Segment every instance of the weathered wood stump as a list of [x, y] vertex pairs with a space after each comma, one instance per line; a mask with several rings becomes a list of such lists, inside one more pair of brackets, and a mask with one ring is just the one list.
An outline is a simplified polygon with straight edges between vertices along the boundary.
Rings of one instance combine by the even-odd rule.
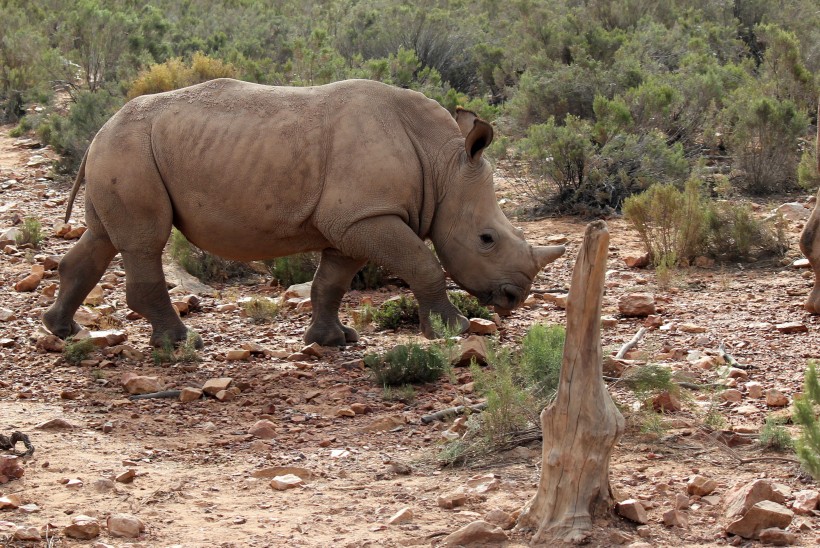
[[531, 544], [554, 545], [561, 542], [576, 543], [584, 541], [591, 534], [593, 518], [610, 512], [615, 503], [609, 480], [609, 461], [615, 445], [624, 430], [624, 419], [613, 403], [602, 379], [602, 350], [600, 338], [600, 321], [609, 238], [607, 226], [602, 220], [588, 225], [574, 270], [567, 303], [567, 329], [557, 398], [540, 416], [543, 435], [542, 469], [539, 487], [535, 497], [524, 507], [517, 528], [535, 529]]

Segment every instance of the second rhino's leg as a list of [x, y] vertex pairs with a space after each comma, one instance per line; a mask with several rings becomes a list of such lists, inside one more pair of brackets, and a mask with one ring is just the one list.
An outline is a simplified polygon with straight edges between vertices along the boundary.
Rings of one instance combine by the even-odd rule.
[[818, 200], [801, 234], [799, 243], [801, 251], [808, 260], [814, 273], [814, 285], [804, 306], [807, 311], [813, 314], [820, 314], [820, 190], [817, 195]]
[[338, 313], [342, 298], [349, 289], [351, 280], [366, 261], [345, 256], [336, 249], [325, 249], [322, 253], [320, 263], [313, 280], [311, 289], [312, 317], [311, 323], [305, 334], [305, 342], [309, 344], [315, 342], [325, 346], [339, 346], [358, 341], [358, 335], [355, 330], [343, 325], [338, 318]]
[[90, 203], [86, 205], [86, 221], [88, 228], [77, 243], [70, 249], [60, 261], [58, 269], [60, 280], [60, 288], [55, 303], [43, 314], [43, 323], [49, 331], [61, 338], [66, 338], [80, 331], [81, 327], [73, 319], [75, 313], [89, 293], [99, 281], [108, 265], [116, 254], [116, 250], [96, 215], [93, 207]]
[[418, 302], [421, 327], [423, 334], [428, 338], [435, 338], [444, 334], [435, 332], [430, 318], [432, 314], [439, 316], [447, 327], [459, 333], [466, 331], [470, 323], [449, 300], [446, 293], [445, 275], [439, 262], [427, 245], [397, 216], [383, 216], [360, 221], [351, 226], [345, 233], [345, 241], [337, 243], [342, 252], [350, 256], [366, 257], [381, 265], [408, 283]]

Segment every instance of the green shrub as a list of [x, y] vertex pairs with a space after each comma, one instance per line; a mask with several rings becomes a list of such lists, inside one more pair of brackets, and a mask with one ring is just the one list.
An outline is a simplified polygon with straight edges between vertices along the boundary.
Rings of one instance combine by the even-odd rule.
[[170, 239], [170, 254], [187, 272], [206, 282], [211, 281], [222, 281], [247, 274], [250, 270], [244, 263], [226, 260], [205, 251], [191, 244], [180, 231], [173, 228]]
[[151, 94], [169, 91], [218, 78], [236, 78], [239, 74], [235, 67], [218, 59], [211, 58], [201, 52], [197, 52], [193, 56], [189, 64], [184, 63], [181, 58], [173, 58], [159, 64], [155, 64], [142, 71], [132, 84], [127, 94], [128, 100], [142, 95]]
[[409, 384], [405, 384], [397, 387], [389, 386], [384, 386], [382, 396], [383, 400], [393, 402], [398, 401], [407, 404], [412, 403], [415, 399], [415, 390], [413, 386]]
[[490, 309], [480, 304], [476, 298], [463, 291], [448, 291], [448, 296], [453, 305], [458, 308], [462, 315], [468, 318], [479, 318], [492, 320], [493, 314]]
[[90, 339], [74, 340], [70, 338], [66, 341], [63, 353], [63, 357], [65, 361], [73, 365], [77, 365], [88, 358], [95, 348], [94, 342]]
[[186, 340], [175, 346], [170, 340], [165, 340], [160, 348], [155, 348], [152, 352], [152, 358], [155, 365], [174, 363], [191, 363], [203, 361], [196, 348], [198, 338], [197, 334], [189, 330]]
[[816, 140], [809, 143], [807, 147], [803, 150], [800, 161], [797, 168], [797, 173], [798, 183], [800, 187], [807, 191], [814, 192], [820, 187], [820, 169], [818, 169], [818, 163], [820, 160], [817, 156]]
[[783, 425], [786, 421], [786, 418], [770, 415], [765, 418], [765, 423], [759, 434], [759, 442], [764, 448], [779, 452], [794, 449], [794, 441], [789, 432]]
[[410, 343], [406, 345], [398, 345], [383, 355], [369, 354], [364, 358], [365, 364], [373, 372], [375, 380], [380, 386], [398, 386], [431, 382], [436, 380], [447, 371], [449, 365], [441, 348], [435, 345], [431, 345], [424, 347], [415, 343]]
[[241, 307], [247, 317], [254, 323], [270, 323], [277, 317], [280, 311], [280, 305], [271, 299], [267, 298], [252, 297], [249, 300], [242, 302]]
[[379, 330], [393, 330], [397, 329], [401, 326], [411, 326], [419, 324], [419, 315], [417, 302], [411, 297], [402, 296], [397, 299], [392, 299], [384, 302], [373, 314], [373, 320]]
[[562, 362], [565, 337], [565, 328], [560, 325], [549, 325], [537, 324], [531, 327], [521, 342], [520, 361], [521, 372], [525, 384], [539, 401], [549, 402], [553, 397], [558, 387]]
[[706, 219], [704, 213], [704, 202], [699, 183], [694, 179], [689, 179], [683, 192], [669, 184], [657, 184], [650, 186], [646, 192], [631, 196], [625, 200], [623, 208], [624, 217], [638, 233], [647, 251], [656, 265], [668, 262], [670, 257], [678, 261], [692, 259], [702, 251]]
[[705, 209], [707, 223], [705, 244], [707, 253], [716, 259], [728, 261], [747, 261], [755, 258], [772, 257], [782, 257], [789, 248], [782, 220], [777, 220], [774, 224], [756, 219], [750, 205], [725, 202], [714, 202]]
[[29, 244], [36, 248], [39, 248], [44, 238], [42, 231], [42, 225], [38, 219], [29, 217], [25, 219], [16, 240], [17, 245], [22, 245]]
[[653, 395], [666, 391], [677, 395], [680, 391], [679, 386], [672, 381], [672, 373], [671, 368], [655, 364], [646, 364], [648, 365], [639, 366], [628, 369], [621, 378], [623, 383], [633, 391], [640, 400], [644, 400]]
[[312, 280], [318, 266], [318, 255], [314, 253], [304, 253], [290, 256], [276, 258], [264, 261], [271, 275], [281, 286], [286, 288], [292, 285], [297, 284], [304, 283]]
[[815, 409], [820, 403], [820, 382], [818, 378], [816, 369], [818, 362], [810, 359], [805, 376], [803, 397], [795, 398], [793, 420], [800, 428], [801, 433], [796, 443], [796, 451], [803, 468], [816, 479], [820, 479], [820, 426]]

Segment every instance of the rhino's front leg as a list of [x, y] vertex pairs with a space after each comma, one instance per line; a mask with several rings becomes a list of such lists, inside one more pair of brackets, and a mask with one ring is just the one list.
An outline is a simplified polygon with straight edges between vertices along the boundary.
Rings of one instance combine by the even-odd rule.
[[430, 319], [432, 315], [439, 316], [447, 327], [459, 333], [466, 331], [470, 323], [449, 300], [446, 293], [446, 285], [444, 272], [438, 260], [424, 242], [400, 218], [393, 216], [385, 216], [357, 222], [346, 231], [344, 241], [338, 243], [340, 248], [348, 256], [366, 257], [383, 266], [409, 284], [418, 302], [421, 327], [423, 334], [428, 338], [435, 338], [444, 334], [435, 332]]
[[316, 342], [324, 346], [339, 346], [358, 341], [358, 335], [355, 330], [342, 324], [339, 319], [338, 313], [342, 298], [349, 289], [351, 281], [358, 270], [364, 265], [366, 261], [345, 256], [336, 249], [324, 249], [322, 254], [319, 266], [314, 277], [311, 289], [312, 315], [311, 323], [305, 334], [305, 342], [309, 344]]
[[815, 206], [801, 234], [799, 245], [802, 252], [809, 262], [815, 276], [814, 285], [804, 305], [805, 310], [813, 314], [820, 314], [820, 189], [817, 194], [818, 201]]

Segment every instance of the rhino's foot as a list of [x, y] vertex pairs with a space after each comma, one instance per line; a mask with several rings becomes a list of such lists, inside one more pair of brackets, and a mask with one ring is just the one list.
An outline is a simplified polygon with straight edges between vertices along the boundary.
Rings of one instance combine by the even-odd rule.
[[62, 314], [52, 308], [43, 313], [42, 322], [48, 331], [62, 339], [66, 339], [82, 330], [82, 327], [72, 319], [66, 321]]
[[192, 330], [185, 328], [181, 330], [176, 330], [160, 331], [155, 329], [149, 341], [151, 345], [157, 348], [162, 348], [170, 346], [176, 348], [184, 344], [191, 345], [196, 349], [202, 349], [204, 345], [203, 341], [199, 334]]
[[348, 344], [358, 342], [359, 336], [356, 330], [338, 323], [332, 326], [322, 325], [314, 323], [309, 326], [305, 333], [304, 339], [307, 344], [317, 343], [322, 346], [344, 346]]
[[811, 292], [807, 300], [804, 305], [805, 310], [812, 314], [820, 314], [820, 283]]

